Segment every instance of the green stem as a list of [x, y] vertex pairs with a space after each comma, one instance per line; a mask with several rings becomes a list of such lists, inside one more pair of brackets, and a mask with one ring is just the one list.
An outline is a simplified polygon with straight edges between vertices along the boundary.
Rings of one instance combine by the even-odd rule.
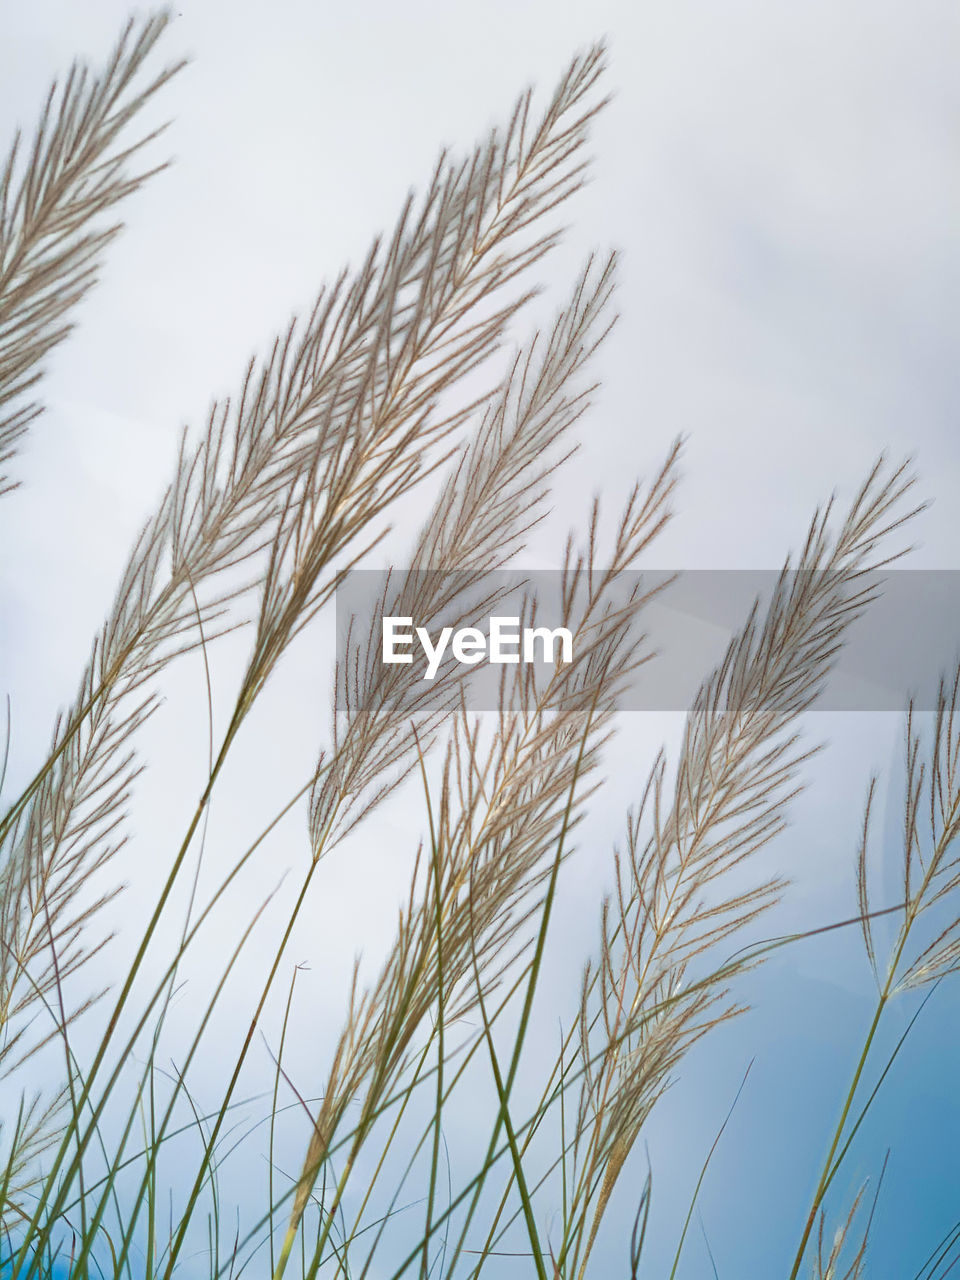
[[817, 1215], [833, 1175], [831, 1171], [836, 1153], [840, 1145], [849, 1115], [885, 1008], [889, 998], [889, 979], [887, 986], [881, 995], [862, 1051], [859, 1058], [823, 1168], [788, 1280], [797, 1280], [809, 1239], [815, 1225]]

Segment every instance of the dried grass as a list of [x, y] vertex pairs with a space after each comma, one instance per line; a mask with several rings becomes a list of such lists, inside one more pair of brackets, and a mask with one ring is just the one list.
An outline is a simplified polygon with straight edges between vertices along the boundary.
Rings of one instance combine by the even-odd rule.
[[[543, 1095], [528, 1117], [516, 1099], [560, 877], [601, 780], [621, 694], [651, 656], [641, 627], [651, 591], [616, 592], [672, 515], [681, 445], [630, 496], [604, 553], [598, 500], [565, 544], [561, 621], [574, 635], [574, 659], [543, 676], [524, 664], [506, 668], [495, 713], [469, 712], [462, 671], [448, 663], [434, 683], [377, 660], [379, 614], [413, 615], [427, 627], [457, 609], [464, 585], [485, 605], [484, 576], [513, 562], [546, 512], [553, 475], [574, 452], [573, 428], [592, 400], [588, 363], [611, 325], [616, 255], [589, 260], [552, 328], [517, 345], [498, 376], [489, 369], [537, 286], [533, 273], [558, 240], [555, 213], [585, 180], [588, 128], [601, 107], [602, 47], [576, 57], [538, 116], [531, 91], [465, 160], [441, 155], [426, 193], [409, 201], [357, 270], [344, 272], [249, 365], [236, 395], [217, 401], [197, 436], [185, 433], [170, 482], [134, 546], [78, 687], [31, 782], [0, 816], [0, 1073], [12, 1083], [35, 1054], [62, 1054], [65, 1087], [53, 1100], [24, 1096], [3, 1119], [2, 1275], [52, 1275], [65, 1259], [69, 1274], [194, 1274], [197, 1227], [209, 1224], [204, 1266], [215, 1277], [269, 1264], [271, 1274], [479, 1276], [517, 1227], [540, 1280], [598, 1275], [593, 1253], [646, 1124], [695, 1043], [738, 1014], [737, 979], [771, 950], [729, 946], [789, 889], [766, 852], [783, 828], [810, 752], [800, 728], [853, 622], [870, 605], [911, 509], [909, 471], [878, 462], [839, 521], [830, 503], [815, 515], [796, 562], [787, 561], [770, 601], [758, 602], [692, 704], [676, 763], [655, 757], [615, 858], [615, 894], [597, 907], [600, 941], [566, 1010], [560, 1055], [537, 1073]], [[335, 680], [328, 743], [299, 798], [309, 797], [302, 878], [287, 918], [266, 949], [245, 1035], [225, 1055], [223, 1093], [202, 1116], [188, 1083], [239, 954], [248, 948], [256, 918], [239, 930], [178, 1073], [163, 1086], [156, 1057], [176, 976], [241, 868], [259, 855], [263, 832], [185, 924], [173, 955], [155, 954], [227, 758], [290, 643], [324, 610], [347, 569], [367, 564], [394, 503], [442, 471], [435, 498], [406, 561], [414, 572], [389, 577], [376, 612], [354, 622]], [[129, 26], [102, 74], [76, 66], [47, 99], [32, 149], [14, 143], [0, 181], [0, 458], [5, 466], [41, 409], [27, 398], [116, 231], [101, 216], [152, 176], [128, 167], [151, 138], [129, 141], [126, 130], [178, 68], [136, 85], [168, 20], [162, 15]], [[220, 1168], [248, 1059], [287, 963], [285, 949], [332, 848], [361, 825], [405, 781], [421, 787], [426, 818], [407, 897], [378, 975], [366, 985], [357, 971], [325, 1074], [301, 1095], [284, 1067], [285, 1045], [298, 1030], [292, 983], [284, 1012], [269, 1114], [269, 1185], [262, 1217], [230, 1229], [220, 1215]], [[956, 837], [960, 828], [960, 672], [942, 690], [928, 747], [908, 712], [902, 908], [891, 959], [882, 966], [872, 924], [869, 791], [859, 862], [860, 927], [880, 994], [874, 1019], [818, 1184], [791, 1274], [850, 1280], [866, 1275], [872, 1207], [862, 1191], [831, 1238], [826, 1196], [876, 1093], [861, 1096], [883, 1014], [898, 992], [942, 982], [960, 958]], [[89, 960], [104, 944], [101, 898], [88, 895], [126, 843], [138, 732], [157, 705], [157, 676], [196, 646], [215, 663], [217, 635], [240, 626], [251, 642], [231, 713], [129, 970], [111, 992], [78, 996]], [[443, 1119], [484, 1069], [490, 1090], [489, 1141], [463, 1184], [441, 1195]], [[307, 1120], [300, 1164], [279, 1190], [274, 1145], [288, 1087]], [[179, 1208], [162, 1230], [164, 1153], [182, 1132], [187, 1107], [200, 1154], [177, 1167]], [[72, 1055], [71, 1028], [78, 1017], [99, 1018], [99, 1050], [83, 1064]], [[626, 1259], [637, 1277], [653, 1198], [646, 1178]], [[425, 1204], [421, 1228], [393, 1230], [403, 1196]], [[542, 1205], [560, 1206], [557, 1225], [543, 1233]], [[543, 605], [530, 591], [521, 612], [532, 623]], [[399, 1151], [407, 1165], [388, 1186]]]

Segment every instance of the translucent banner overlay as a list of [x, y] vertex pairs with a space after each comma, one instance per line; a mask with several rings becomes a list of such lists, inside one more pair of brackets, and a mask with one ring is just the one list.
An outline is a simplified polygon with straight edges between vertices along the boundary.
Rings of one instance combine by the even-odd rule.
[[[496, 709], [505, 667], [532, 664], [539, 684], [555, 671], [547, 652], [558, 662], [572, 643], [574, 657], [590, 639], [580, 626], [591, 588], [584, 574], [576, 584], [557, 571], [501, 571], [478, 575], [432, 571], [358, 570], [345, 574], [336, 592], [337, 658], [357, 692], [373, 679], [441, 685], [456, 682], [468, 710]], [[875, 596], [848, 625], [814, 709], [832, 711], [902, 711], [912, 696], [916, 710], [933, 710], [941, 674], [951, 681], [960, 651], [960, 570], [892, 570], [864, 575], [842, 589], [851, 600], [864, 591]], [[631, 610], [630, 600], [644, 599], [632, 622], [634, 637], [642, 636], [642, 651], [652, 657], [630, 676], [617, 702], [622, 710], [688, 711], [701, 683], [719, 663], [756, 603], [761, 626], [782, 574], [763, 570], [647, 570], [614, 574], [603, 585], [602, 609]], [[795, 589], [797, 575], [792, 573], [780, 588]]]

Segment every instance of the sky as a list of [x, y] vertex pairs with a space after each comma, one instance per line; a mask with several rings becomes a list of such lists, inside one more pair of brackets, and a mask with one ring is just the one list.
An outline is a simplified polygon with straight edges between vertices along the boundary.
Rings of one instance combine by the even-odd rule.
[[[960, 12], [946, 0], [723, 0], [428, 3], [180, 0], [163, 51], [192, 60], [152, 111], [173, 122], [154, 154], [175, 160], [124, 210], [127, 226], [70, 342], [55, 352], [43, 390], [48, 408], [16, 465], [24, 487], [0, 504], [0, 673], [13, 704], [13, 778], [27, 776], [74, 684], [133, 535], [166, 483], [182, 425], [200, 426], [212, 397], [237, 385], [246, 361], [394, 216], [411, 184], [424, 184], [440, 145], [467, 148], [530, 82], [549, 87], [575, 49], [606, 36], [612, 101], [593, 131], [593, 180], [569, 207], [570, 232], [542, 272], [548, 304], [555, 306], [591, 249], [620, 248], [619, 322], [596, 361], [602, 391], [579, 431], [580, 453], [555, 483], [552, 520], [532, 537], [524, 567], [554, 568], [567, 526], [582, 520], [592, 492], [617, 505], [635, 475], [651, 475], [678, 434], [686, 437], [676, 516], [655, 547], [658, 568], [773, 569], [799, 544], [818, 502], [851, 496], [878, 455], [914, 458], [920, 498], [931, 502], [912, 528], [911, 568], [958, 570], [960, 238]], [[694, 1231], [679, 1276], [710, 1277], [706, 1238], [724, 1280], [783, 1275], [803, 1203], [870, 1012], [870, 981], [856, 941], [847, 935], [782, 954], [750, 982], [756, 1011], [697, 1050], [649, 1129], [659, 1216], [651, 1244], [651, 1274], [662, 1273], [700, 1165], [752, 1058], [755, 1065], [702, 1192], [703, 1234]], [[959, 1116], [949, 1086], [959, 1064], [955, 997], [937, 993], [849, 1176], [876, 1177], [888, 1137], [893, 1148], [869, 1276], [910, 1277], [957, 1210]], [[871, 770], [893, 771], [880, 831], [880, 857], [895, 865], [900, 717], [846, 712], [811, 717], [810, 738], [830, 741], [770, 858], [797, 883], [778, 920], [785, 929], [852, 914], [854, 846]], [[214, 858], [278, 807], [324, 743], [332, 640], [321, 628], [279, 674], [212, 811]], [[388, 937], [409, 864], [390, 855], [399, 835], [410, 846], [409, 809], [378, 816], [328, 872], [308, 928], [296, 944], [314, 968], [307, 989], [319, 1033], [335, 1025], [354, 953]], [[194, 660], [169, 676], [166, 705], [142, 735], [149, 769], [138, 786], [117, 941], [100, 962], [106, 977], [127, 952], [122, 925], [149, 907], [172, 835], [191, 806], [206, 753], [203, 670]], [[36, 0], [3, 7], [0, 72], [3, 137], [33, 119], [48, 81], [77, 54], [101, 59], [129, 12], [123, 0]], [[660, 737], [676, 742], [678, 718], [635, 713], [608, 755], [609, 789], [564, 893], [549, 991], [577, 990], [578, 967], [597, 926], [577, 908], [582, 894], [607, 888], [608, 849]], [[197, 963], [212, 963], [243, 919], [302, 853], [292, 819]], [[221, 707], [244, 654], [231, 637], [215, 669], [215, 705]], [[397, 546], [415, 527], [416, 507], [402, 509]], [[230, 1005], [224, 1035], [242, 1025], [241, 995]], [[308, 1045], [295, 1067], [307, 1076], [320, 1055]], [[944, 661], [960, 646], [945, 636]]]

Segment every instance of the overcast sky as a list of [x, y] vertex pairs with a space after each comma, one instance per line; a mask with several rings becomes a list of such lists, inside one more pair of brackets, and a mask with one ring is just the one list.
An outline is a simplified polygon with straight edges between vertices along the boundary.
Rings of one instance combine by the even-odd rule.
[[[193, 59], [156, 108], [174, 121], [162, 145], [176, 162], [127, 206], [128, 231], [112, 250], [101, 286], [84, 305], [77, 335], [53, 357], [44, 390], [48, 407], [17, 464], [24, 489], [0, 504], [0, 670], [13, 699], [15, 777], [30, 768], [74, 682], [133, 533], [166, 481], [182, 424], [200, 425], [211, 397], [236, 387], [247, 359], [393, 218], [411, 184], [423, 184], [441, 144], [467, 148], [530, 81], [549, 88], [575, 49], [608, 36], [613, 101], [594, 130], [594, 180], [570, 207], [571, 232], [543, 275], [557, 300], [592, 247], [623, 249], [620, 322], [598, 361], [604, 390], [582, 434], [581, 456], [556, 485], [556, 520], [532, 543], [528, 562], [547, 568], [595, 489], [619, 501], [634, 474], [650, 474], [679, 432], [688, 435], [677, 514], [654, 557], [661, 567], [774, 568], [800, 540], [818, 501], [852, 493], [878, 454], [913, 455], [929, 510], [917, 521], [914, 566], [960, 569], [960, 365], [955, 352], [960, 323], [960, 11], [948, 0], [650, 0], [502, 0], [332, 4], [321, 0], [179, 0], [165, 55]], [[779, 857], [803, 856], [798, 911], [849, 891], [847, 857], [869, 768], [887, 765], [898, 731], [893, 717], [831, 717], [833, 754], [798, 817], [817, 838], [789, 837]], [[215, 811], [226, 841], [286, 796], [290, 776], [308, 768], [324, 738], [328, 648], [299, 652]], [[100, 60], [129, 12], [123, 0], [37, 0], [2, 6], [0, 117], [4, 135], [34, 119], [48, 81], [78, 53]], [[148, 731], [146, 754], [182, 745], [180, 759], [144, 779], [137, 814], [141, 862], [123, 866], [133, 905], [149, 902], [172, 787], [188, 809], [205, 753], [205, 726], [189, 718], [203, 678], [197, 665], [174, 676], [170, 706]], [[393, 828], [384, 820], [352, 860], [333, 867], [311, 934], [346, 950], [315, 998], [334, 1017], [355, 944], [344, 913], [361, 855], [385, 884], [355, 931], [369, 945], [390, 926], [402, 878], [383, 854]], [[731, 1044], [685, 1096], [694, 1162], [746, 1065]], [[638, 775], [633, 754], [676, 723], [663, 719], [636, 726], [611, 761], [612, 813], [621, 813]], [[719, 1222], [727, 1276], [758, 1278], [771, 1257], [762, 1238]], [[253, 899], [296, 858], [294, 835], [249, 892]], [[753, 1027], [776, 1061], [789, 1051], [777, 1019]], [[257, 767], [258, 805], [247, 795], [253, 762], [268, 737], [271, 759]], [[797, 961], [821, 985], [835, 963]], [[821, 1081], [827, 1104], [847, 1075]], [[707, 1274], [694, 1253], [689, 1277]], [[761, 1157], [742, 1176], [761, 1178]]]

